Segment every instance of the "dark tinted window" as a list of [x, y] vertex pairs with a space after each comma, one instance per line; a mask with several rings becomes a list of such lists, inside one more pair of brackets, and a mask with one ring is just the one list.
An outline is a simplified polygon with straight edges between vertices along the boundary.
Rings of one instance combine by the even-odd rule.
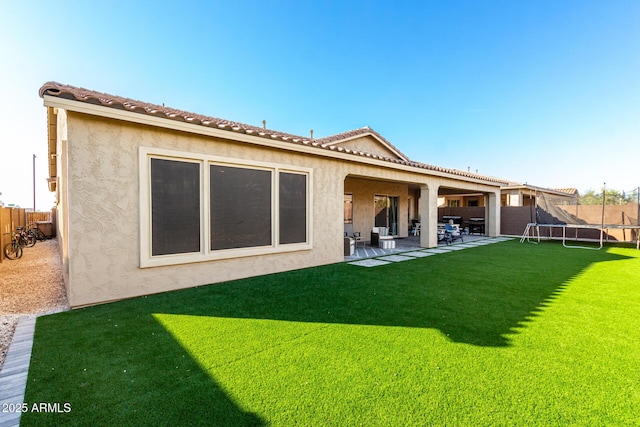
[[268, 246], [272, 244], [272, 172], [266, 170], [250, 169], [220, 165], [211, 165], [210, 200], [211, 222], [211, 248], [215, 250], [237, 248]]
[[200, 165], [196, 163], [159, 159], [153, 158], [151, 162], [151, 195], [152, 255], [159, 255], [200, 252]]
[[307, 241], [307, 193], [306, 175], [280, 172], [279, 177], [279, 244], [299, 243], [303, 243]]

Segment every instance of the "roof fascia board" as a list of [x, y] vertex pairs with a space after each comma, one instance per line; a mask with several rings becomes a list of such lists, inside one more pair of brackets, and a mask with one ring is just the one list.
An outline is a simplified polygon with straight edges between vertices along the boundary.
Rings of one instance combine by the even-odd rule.
[[185, 122], [172, 120], [119, 109], [56, 97], [49, 95], [43, 95], [44, 105], [48, 107], [54, 107], [80, 113], [158, 127], [229, 140], [247, 143], [270, 148], [274, 148], [306, 154], [371, 165], [379, 167], [416, 173], [421, 175], [430, 176], [500, 188], [501, 183], [489, 181], [478, 178], [465, 177], [445, 172], [421, 168], [410, 165], [403, 165], [364, 156], [360, 156], [329, 149], [320, 149], [310, 146], [311, 142], [296, 144], [275, 139], [269, 139], [262, 137]]

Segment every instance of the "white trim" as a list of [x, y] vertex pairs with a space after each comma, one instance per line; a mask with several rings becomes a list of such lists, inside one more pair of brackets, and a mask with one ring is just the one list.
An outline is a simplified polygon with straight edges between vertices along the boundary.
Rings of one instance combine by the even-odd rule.
[[272, 138], [270, 139], [258, 136], [196, 124], [113, 108], [55, 97], [48, 95], [43, 95], [44, 105], [64, 109], [71, 111], [147, 125], [229, 140], [247, 143], [295, 152], [365, 164], [385, 168], [410, 172], [431, 177], [441, 177], [465, 183], [474, 183], [499, 188], [501, 183], [429, 169], [408, 165], [397, 164], [388, 161], [366, 156], [355, 155], [339, 151], [314, 147], [312, 141], [302, 139], [301, 143], [297, 144]]
[[[139, 189], [140, 261], [141, 268], [218, 260], [306, 250], [312, 249], [313, 245], [313, 197], [312, 190], [313, 170], [309, 168], [223, 157], [180, 151], [140, 146], [138, 163], [139, 167]], [[211, 250], [210, 233], [210, 211], [208, 194], [210, 190], [210, 168], [212, 164], [227, 165], [234, 167], [270, 170], [272, 174], [271, 210], [272, 214], [272, 244], [268, 246], [218, 250]], [[200, 196], [201, 246], [199, 253], [174, 254], [153, 256], [151, 250], [151, 196], [150, 163], [152, 158], [164, 158], [200, 164]], [[280, 172], [296, 173], [306, 176], [307, 193], [306, 204], [307, 202], [306, 243], [279, 244], [278, 181]]]
[[[204, 220], [204, 192], [202, 191], [204, 183], [204, 164], [203, 160], [185, 156], [170, 156], [156, 152], [152, 153], [143, 154], [143, 146], [139, 151], [139, 213], [140, 235], [139, 248], [140, 246], [140, 267], [152, 266], [153, 262], [147, 266], [150, 260], [155, 260], [172, 258], [180, 258], [181, 262], [173, 262], [170, 264], [177, 264], [187, 262], [194, 262], [188, 260], [194, 257], [201, 257], [205, 252], [204, 243], [202, 237], [206, 223]], [[151, 181], [150, 177], [151, 165], [151, 159], [168, 159], [192, 163], [199, 165], [199, 183], [201, 191], [199, 195], [200, 213], [200, 247], [198, 252], [166, 255], [160, 256], [152, 256], [151, 238], [152, 234], [151, 228]], [[164, 262], [160, 265], [167, 265]]]
[[[307, 242], [311, 243], [313, 240], [312, 232], [313, 216], [312, 189], [311, 184], [313, 180], [313, 170], [308, 168], [292, 168], [285, 166], [280, 166], [276, 173], [277, 177], [276, 184], [279, 190], [279, 177], [281, 172], [286, 173], [297, 174], [306, 176], [306, 216], [307, 220], [306, 225], [306, 230]], [[274, 209], [276, 212], [275, 225], [276, 223], [275, 231], [279, 237], [279, 228], [280, 222], [278, 205], [277, 207], [274, 202]], [[284, 244], [280, 245], [278, 241], [279, 247], [300, 245], [294, 243]]]
[[[270, 187], [271, 189], [269, 210], [272, 218], [272, 225], [270, 239], [272, 243], [269, 245], [258, 247], [227, 249], [211, 249], [211, 242], [210, 235], [206, 233], [205, 238], [207, 245], [206, 253], [223, 253], [224, 251], [241, 252], [244, 250], [253, 250], [259, 248], [275, 248], [277, 246], [276, 234], [277, 228], [273, 226], [273, 222], [277, 222], [277, 208], [276, 204], [277, 192], [276, 187], [278, 179], [277, 174], [277, 170], [278, 166], [274, 164], [268, 165], [263, 162], [242, 162], [238, 159], [220, 158], [216, 158], [216, 160], [210, 160], [206, 162], [207, 169], [205, 182], [211, 183], [211, 166], [217, 165], [240, 169], [260, 170], [270, 172]], [[211, 214], [208, 203], [207, 208], [207, 214], [206, 223], [211, 224]], [[211, 194], [209, 192], [204, 194]], [[210, 203], [209, 199], [206, 200]]]

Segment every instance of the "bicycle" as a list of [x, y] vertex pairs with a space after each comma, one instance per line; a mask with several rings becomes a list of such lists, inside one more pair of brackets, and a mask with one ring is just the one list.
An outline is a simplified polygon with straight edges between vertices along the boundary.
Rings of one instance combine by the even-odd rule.
[[7, 259], [13, 260], [21, 258], [23, 254], [23, 247], [22, 249], [20, 234], [16, 232], [6, 233], [5, 234], [12, 234], [12, 240], [4, 246], [4, 254]]
[[37, 240], [35, 234], [27, 231], [24, 227], [18, 227], [17, 226], [16, 231], [19, 235], [19, 237], [20, 243], [22, 247], [32, 247], [36, 244]]
[[34, 223], [30, 223], [27, 229], [27, 233], [34, 236], [37, 240], [42, 241], [43, 241], [47, 239], [44, 233], [38, 228], [37, 229], [37, 224]]

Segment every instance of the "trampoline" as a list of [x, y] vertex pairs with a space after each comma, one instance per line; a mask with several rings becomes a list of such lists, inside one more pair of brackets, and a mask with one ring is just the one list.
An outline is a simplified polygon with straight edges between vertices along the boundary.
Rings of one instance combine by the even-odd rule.
[[[602, 189], [602, 206], [579, 206], [576, 197], [575, 204], [567, 203], [567, 197], [558, 197], [540, 192], [536, 192], [535, 203], [535, 221], [533, 221], [533, 210], [531, 217], [532, 221], [527, 224], [520, 242], [539, 243], [543, 237], [547, 239], [561, 239], [564, 247], [585, 249], [600, 250], [611, 237], [615, 241], [633, 242], [640, 251], [640, 194], [638, 194], [639, 203], [623, 207], [622, 205], [606, 205], [606, 193], [604, 188]], [[589, 241], [599, 243], [598, 247], [575, 244], [569, 244], [570, 241]], [[568, 230], [574, 230], [574, 237], [568, 236]], [[627, 238], [627, 230], [631, 231], [629, 235], [630, 239]], [[617, 237], [612, 237], [613, 233]]]
[[[562, 229], [562, 243], [565, 248], [577, 248], [599, 250], [603, 247], [605, 239], [605, 234], [609, 235], [609, 230], [615, 229], [622, 230], [635, 230], [635, 238], [636, 248], [640, 250], [640, 225], [629, 225], [607, 224], [600, 225], [588, 224], [548, 224], [528, 223], [521, 239], [521, 244], [525, 241], [531, 242], [531, 239], [535, 239], [537, 244], [541, 241], [540, 232], [541, 228], [555, 229]], [[595, 247], [576, 245], [567, 245], [567, 229], [590, 229], [599, 231], [599, 246]], [[552, 238], [550, 232], [550, 238]]]

